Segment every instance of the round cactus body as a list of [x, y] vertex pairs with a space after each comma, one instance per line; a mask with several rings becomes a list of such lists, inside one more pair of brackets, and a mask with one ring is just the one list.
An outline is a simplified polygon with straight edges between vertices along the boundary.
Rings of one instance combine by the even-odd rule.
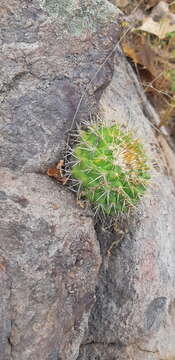
[[80, 136], [79, 143], [74, 147], [73, 156], [76, 160], [74, 165], [71, 170], [72, 177], [79, 181], [80, 189], [80, 194], [89, 200], [90, 202], [97, 211], [100, 210], [109, 215], [114, 215], [122, 212], [126, 213], [130, 208], [135, 207], [146, 189], [150, 177], [149, 172], [149, 167], [147, 163], [147, 159], [142, 145], [138, 140], [134, 138], [130, 132], [125, 133], [121, 131], [120, 127], [116, 125], [108, 127], [94, 125], [86, 130], [80, 132]]

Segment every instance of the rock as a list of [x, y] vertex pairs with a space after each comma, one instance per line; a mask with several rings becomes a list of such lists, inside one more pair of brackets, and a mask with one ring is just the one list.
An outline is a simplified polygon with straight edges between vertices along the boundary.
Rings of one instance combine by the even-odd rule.
[[10, 300], [10, 292], [11, 282], [9, 276], [5, 271], [6, 265], [6, 258], [0, 255], [0, 297], [1, 301], [0, 306], [0, 359], [6, 360], [10, 359], [11, 347], [9, 342], [8, 341], [11, 331], [11, 321]]
[[129, 2], [129, 0], [110, 0], [110, 2], [114, 4], [116, 6], [117, 6], [122, 9], [128, 6]]
[[[62, 159], [68, 135], [67, 131], [75, 127], [75, 121], [87, 120], [90, 111], [97, 108], [100, 95], [112, 77], [113, 65], [113, 47], [119, 36], [118, 16], [119, 11], [104, 0], [97, 3], [88, 0], [81, 4], [76, 1], [56, 1], [22, 0], [19, 5], [19, 0], [2, 0], [0, 6], [0, 17], [1, 29], [0, 44], [1, 48], [0, 59], [1, 70], [0, 77], [0, 100], [1, 104], [0, 117], [0, 200], [1, 204], [0, 239], [0, 294], [2, 299], [0, 303], [0, 360], [47, 360], [76, 359], [86, 326], [90, 310], [95, 300], [95, 291], [96, 279], [101, 259], [92, 219], [83, 209], [77, 207], [75, 197], [45, 175], [48, 167]], [[78, 107], [78, 112], [74, 123], [74, 115]], [[99, 72], [99, 65], [104, 64]], [[91, 85], [86, 89], [90, 81]]]
[[[66, 131], [75, 125], [72, 121], [78, 105], [80, 110], [75, 121], [87, 119], [90, 110], [94, 109], [102, 89], [108, 84], [112, 76], [112, 53], [94, 80], [86, 95], [79, 104], [81, 96], [89, 82], [93, 77], [113, 47], [119, 36], [117, 20], [118, 10], [104, 0], [100, 0], [100, 3], [86, 1], [81, 7], [77, 2], [67, 1], [67, 7], [63, 1], [48, 0], [44, 2], [23, 0], [20, 6], [18, 0], [2, 1], [0, 9], [1, 13], [1, 51], [0, 98], [1, 104], [0, 121], [0, 166], [8, 167], [13, 170], [18, 169], [26, 171], [44, 172], [50, 164], [58, 160], [63, 154], [67, 136]], [[93, 20], [97, 13], [97, 20]]]
[[[145, 147], [151, 159], [160, 166], [152, 169], [152, 182], [143, 201], [137, 211], [126, 221], [119, 220], [113, 232], [106, 231], [99, 226], [97, 232], [103, 259], [98, 278], [98, 283], [96, 293], [97, 300], [92, 309], [89, 321], [89, 330], [83, 341], [78, 360], [89, 360], [93, 359], [106, 360], [120, 359], [125, 360], [133, 359], [138, 360], [175, 359], [174, 331], [175, 267], [174, 261], [175, 249], [175, 224], [174, 220], [175, 204], [175, 193], [172, 179], [168, 177], [160, 156], [160, 148], [149, 119], [156, 121], [156, 116], [146, 100], [130, 67], [119, 51], [116, 57], [113, 78], [110, 84], [104, 92], [100, 100], [102, 112], [106, 122], [118, 121], [123, 126], [128, 126], [145, 143]], [[147, 114], [148, 118], [144, 116], [143, 110]]]
[[1, 258], [0, 269], [1, 295], [3, 300], [0, 305], [2, 316], [0, 331], [1, 336], [0, 359], [6, 360], [5, 354], [11, 345], [11, 356], [6, 359], [22, 360], [27, 359], [76, 359], [83, 334], [87, 323], [89, 311], [94, 301], [94, 289], [96, 281], [96, 276], [100, 262], [99, 250], [91, 217], [87, 217], [75, 204], [74, 197], [49, 179], [37, 174], [22, 175], [3, 169], [0, 175], [0, 188], [3, 188], [3, 197], [1, 201], [0, 213], [1, 245], [0, 250], [5, 258]]
[[[148, 360], [173, 359], [175, 355], [174, 336], [175, 298], [174, 237], [175, 229], [174, 218], [175, 204], [173, 183], [167, 174], [161, 150], [150, 123], [156, 116], [143, 94], [131, 68], [126, 62], [119, 50], [115, 51], [120, 34], [120, 11], [106, 0], [58, 0], [21, 0], [1, 0], [0, 9], [1, 34], [0, 41], [1, 50], [0, 97], [1, 104], [0, 117], [0, 295], [0, 360], [130, 360]], [[99, 100], [102, 114], [108, 124], [117, 120], [134, 130], [145, 144], [146, 150], [158, 165], [153, 171], [152, 183], [140, 207], [127, 221], [117, 220], [113, 231], [106, 230], [97, 223], [95, 231], [91, 213], [79, 207], [73, 194], [65, 187], [45, 175], [48, 167], [62, 159], [69, 130], [75, 127], [76, 122], [87, 120], [90, 113], [97, 112]]]

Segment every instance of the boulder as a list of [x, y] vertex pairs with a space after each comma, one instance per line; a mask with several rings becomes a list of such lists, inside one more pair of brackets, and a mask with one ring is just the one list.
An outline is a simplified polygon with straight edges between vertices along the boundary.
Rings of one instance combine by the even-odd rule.
[[32, 173], [21, 175], [8, 169], [1, 169], [0, 182], [0, 199], [1, 204], [0, 211], [0, 240], [1, 261], [0, 266], [1, 295], [0, 312], [2, 317], [0, 331], [1, 336], [0, 359], [4, 360], [9, 359], [21, 360], [28, 359], [34, 360], [53, 359], [76, 359], [78, 354], [80, 344], [87, 324], [89, 312], [95, 298], [94, 290], [96, 282], [96, 277], [100, 263], [99, 247], [96, 238], [92, 218], [87, 216], [76, 204], [73, 196], [51, 180], [42, 175]]
[[[69, 130], [76, 126], [73, 119], [78, 106], [76, 121], [87, 120], [90, 111], [96, 108], [102, 89], [110, 82], [113, 67], [112, 54], [98, 73], [99, 68], [112, 48], [119, 35], [117, 15], [119, 11], [103, 0], [99, 3], [86, 1], [83, 5], [75, 1], [54, 1], [24, 0], [19, 4], [19, 0], [2, 0], [0, 6], [1, 35], [0, 40], [1, 49], [0, 60], [1, 69], [0, 78], [0, 170], [1, 174], [0, 187], [0, 209], [1, 213], [0, 228], [0, 296], [0, 359], [36, 360], [76, 359], [87, 323], [89, 311], [95, 300], [95, 285], [101, 258], [93, 223], [93, 218], [77, 204], [74, 195], [47, 176], [47, 169], [61, 159], [64, 153]], [[92, 76], [94, 81], [83, 99], [79, 101]]]
[[175, 190], [172, 178], [167, 176], [167, 164], [162, 159], [161, 149], [156, 134], [154, 125], [158, 121], [157, 116], [147, 100], [130, 65], [128, 65], [119, 49], [114, 62], [114, 71], [112, 80], [109, 85], [104, 91], [100, 101], [101, 110], [106, 123], [119, 122], [121, 126], [129, 128], [143, 143], [152, 164], [152, 177], [150, 186], [140, 205], [128, 219], [119, 219], [112, 232], [99, 226], [96, 230], [100, 245], [102, 258], [102, 264], [99, 272], [96, 293], [97, 300], [91, 311], [89, 322], [89, 329], [83, 341], [78, 360], [90, 360], [94, 359], [105, 360], [148, 360], [175, 359], [175, 345], [174, 341], [175, 327], [174, 317], [175, 313], [175, 291], [174, 287], [175, 277], [175, 266], [174, 262], [175, 248], [175, 223], [174, 219], [175, 205]]
[[[175, 326], [175, 275], [174, 254], [175, 226], [174, 217], [175, 205], [174, 184], [168, 172], [168, 168], [154, 129], [157, 117], [144, 95], [132, 69], [117, 46], [120, 35], [120, 24], [121, 12], [107, 0], [21, 0], [1, 0], [0, 9], [1, 45], [0, 60], [1, 69], [0, 78], [0, 273], [0, 360], [159, 360], [171, 360], [175, 358], [174, 332]], [[47, 169], [63, 158], [69, 135], [77, 124], [88, 120], [90, 115], [98, 112], [108, 124], [118, 121], [124, 127], [129, 127], [143, 142], [153, 165], [151, 185], [137, 210], [128, 219], [118, 218], [113, 229], [103, 227], [100, 223], [94, 224], [92, 211], [81, 207], [67, 187], [47, 176]]]

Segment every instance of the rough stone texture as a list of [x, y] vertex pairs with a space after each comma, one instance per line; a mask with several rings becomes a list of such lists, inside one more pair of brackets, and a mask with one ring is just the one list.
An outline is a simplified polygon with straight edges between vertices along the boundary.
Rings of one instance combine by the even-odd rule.
[[[82, 6], [76, 1], [61, 1], [49, 0], [42, 2], [42, 8], [39, 1], [22, 0], [20, 7], [18, 0], [2, 0], [0, 6], [0, 26], [1, 30], [0, 45], [0, 65], [1, 69], [0, 78], [0, 100], [1, 104], [0, 117], [0, 166], [30, 171], [44, 171], [48, 165], [56, 161], [64, 149], [65, 133], [71, 126], [72, 120], [81, 96], [85, 88], [111, 50], [119, 35], [116, 17], [118, 12], [114, 7], [104, 0], [96, 1], [83, 1]], [[96, 99], [112, 77], [112, 58], [111, 56], [104, 66], [95, 78], [89, 91], [81, 106], [76, 120], [87, 119], [90, 110], [95, 107]]]
[[[9, 342], [11, 347], [11, 359], [17, 360], [28, 359], [34, 360], [53, 359], [76, 359], [79, 347], [87, 322], [89, 309], [94, 301], [94, 291], [96, 276], [100, 260], [98, 247], [91, 217], [87, 217], [75, 204], [74, 197], [44, 176], [35, 174], [26, 175], [20, 175], [11, 171], [3, 169], [0, 174], [1, 202], [0, 212], [1, 226], [1, 232], [0, 236], [1, 242], [0, 251], [5, 259], [1, 259], [0, 272], [1, 290], [3, 302], [1, 303], [2, 319], [0, 331], [1, 336], [0, 359], [5, 360], [5, 351], [9, 350]], [[10, 307], [11, 318], [9, 319], [8, 307]]]
[[[100, 66], [116, 44], [119, 33], [118, 22], [120, 15], [117, 9], [106, 0], [32, 0], [14, 0], [1, 0], [0, 7], [0, 100], [1, 104], [0, 111], [0, 360], [175, 360], [175, 267], [174, 263], [175, 247], [175, 201], [173, 185], [165, 170], [160, 148], [149, 122], [157, 118], [141, 91], [132, 69], [128, 66], [118, 49], [114, 62], [111, 55], [98, 72]], [[151, 158], [159, 164], [159, 168], [153, 168], [152, 184], [139, 209], [127, 222], [119, 221], [112, 232], [97, 225], [95, 233], [91, 214], [77, 205], [74, 196], [65, 188], [46, 177], [45, 172], [48, 167], [62, 157], [67, 130], [72, 127], [72, 120], [81, 96], [91, 82], [77, 114], [76, 121], [87, 120], [90, 111], [94, 111], [100, 98], [101, 110], [104, 119], [109, 123], [117, 120], [133, 129], [144, 142]], [[95, 287], [98, 273], [98, 280], [95, 298]], [[100, 244], [99, 250], [96, 234]], [[102, 263], [99, 271], [101, 257]]]
[[[72, 127], [72, 120], [81, 96], [90, 80], [111, 50], [119, 35], [117, 21], [118, 10], [104, 0], [97, 1], [57, 1], [21, 0], [1, 0], [0, 5], [0, 160], [0, 275], [0, 360], [67, 360], [76, 359], [87, 322], [90, 309], [94, 301], [96, 279], [100, 261], [99, 247], [95, 234], [92, 219], [82, 209], [77, 207], [75, 198], [45, 175], [48, 167], [62, 158], [67, 135], [66, 131]], [[102, 90], [109, 82], [112, 76], [113, 62], [112, 55], [95, 78], [80, 106], [76, 121], [87, 119], [90, 110], [95, 109]]]
[[98, 227], [97, 231], [103, 260], [99, 274], [96, 294], [97, 300], [92, 309], [89, 321], [89, 331], [86, 335], [80, 350], [78, 360], [131, 360], [171, 360], [175, 359], [175, 344], [174, 340], [175, 332], [174, 314], [175, 294], [175, 265], [174, 261], [175, 251], [175, 223], [174, 219], [175, 207], [175, 191], [171, 179], [167, 177], [160, 155], [160, 148], [148, 119], [144, 116], [143, 111], [156, 122], [156, 116], [144, 97], [135, 78], [132, 69], [125, 61], [119, 51], [116, 56], [113, 79], [103, 94], [100, 102], [104, 118], [107, 123], [117, 121], [123, 125], [133, 129], [139, 138], [144, 142], [151, 159], [157, 162], [160, 166], [152, 170], [152, 183], [142, 203], [136, 212], [127, 222], [122, 221], [117, 224], [116, 230], [112, 233]]

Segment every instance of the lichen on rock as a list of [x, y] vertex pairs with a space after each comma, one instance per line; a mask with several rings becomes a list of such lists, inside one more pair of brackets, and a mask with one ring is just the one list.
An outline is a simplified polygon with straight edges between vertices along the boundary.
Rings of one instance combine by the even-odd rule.
[[60, 22], [66, 26], [71, 35], [78, 37], [85, 31], [90, 31], [93, 33], [97, 31], [97, 26], [103, 25], [107, 23], [108, 25], [116, 20], [116, 16], [120, 11], [112, 5], [112, 4], [105, 0], [91, 1], [86, 0], [81, 3], [76, 0], [65, 0], [64, 3], [57, 0], [41, 0], [41, 4], [43, 8], [47, 10], [50, 16], [58, 18]]

